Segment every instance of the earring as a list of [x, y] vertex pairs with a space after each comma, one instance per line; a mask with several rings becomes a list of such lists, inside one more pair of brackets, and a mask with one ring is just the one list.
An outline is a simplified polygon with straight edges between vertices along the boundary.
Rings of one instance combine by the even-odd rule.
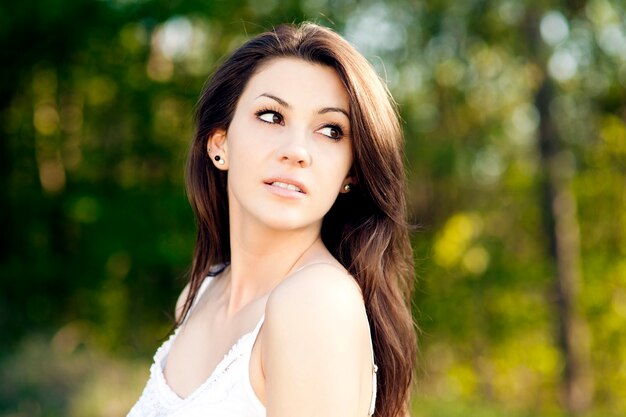
[[211, 151], [211, 147], [208, 147], [207, 152], [209, 155]]
[[345, 184], [343, 188], [345, 190], [343, 191], [349, 192], [351, 189], [352, 188], [350, 183], [346, 183], [348, 184]]
[[225, 161], [225, 160], [220, 157], [219, 155], [215, 155], [214, 159], [218, 164], [223, 165], [224, 165]]

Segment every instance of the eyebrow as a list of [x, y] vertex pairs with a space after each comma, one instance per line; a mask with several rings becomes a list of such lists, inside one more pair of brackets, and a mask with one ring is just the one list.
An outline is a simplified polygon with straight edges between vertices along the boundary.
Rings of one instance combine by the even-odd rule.
[[[291, 107], [289, 103], [278, 97], [274, 95], [267, 93], [263, 93], [256, 98], [265, 97], [272, 99], [277, 102], [284, 107], [290, 109]], [[349, 115], [347, 111], [341, 108], [337, 107], [326, 107], [318, 111], [318, 114], [323, 114], [331, 112], [338, 112], [343, 114], [349, 119]]]

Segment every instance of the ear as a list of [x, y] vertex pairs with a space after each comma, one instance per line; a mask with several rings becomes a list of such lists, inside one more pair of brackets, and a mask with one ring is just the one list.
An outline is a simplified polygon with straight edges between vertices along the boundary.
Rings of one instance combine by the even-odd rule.
[[219, 129], [208, 135], [207, 146], [207, 153], [216, 168], [224, 171], [228, 170], [227, 145], [227, 137], [226, 130], [222, 129]]
[[344, 180], [342, 183], [340, 191], [341, 194], [349, 193], [356, 185], [357, 184], [356, 177], [352, 176], [353, 175], [348, 175]]

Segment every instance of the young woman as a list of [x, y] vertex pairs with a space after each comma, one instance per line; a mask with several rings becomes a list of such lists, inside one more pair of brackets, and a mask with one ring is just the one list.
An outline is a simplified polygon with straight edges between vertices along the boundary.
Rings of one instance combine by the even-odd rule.
[[285, 25], [248, 41], [220, 66], [204, 88], [197, 110], [197, 133], [191, 148], [187, 170], [188, 194], [197, 218], [198, 230], [190, 281], [178, 299], [176, 332], [158, 349], [147, 386], [129, 416], [174, 416], [363, 417], [374, 414], [383, 417], [405, 416], [416, 353], [416, 338], [410, 311], [410, 293], [414, 276], [406, 219], [402, 137], [394, 105], [387, 90], [365, 59], [348, 42], [330, 30], [308, 23], [299, 26]]

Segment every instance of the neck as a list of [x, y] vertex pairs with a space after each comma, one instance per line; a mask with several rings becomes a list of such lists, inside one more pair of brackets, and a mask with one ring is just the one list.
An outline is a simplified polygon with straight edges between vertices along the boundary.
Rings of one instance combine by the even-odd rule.
[[294, 230], [275, 230], [251, 221], [235, 221], [231, 218], [230, 234], [231, 248], [231, 255], [229, 271], [228, 300], [227, 315], [231, 317], [251, 302], [266, 295], [287, 276], [296, 270], [314, 254], [319, 252], [324, 246], [321, 240], [320, 232], [321, 224]]

